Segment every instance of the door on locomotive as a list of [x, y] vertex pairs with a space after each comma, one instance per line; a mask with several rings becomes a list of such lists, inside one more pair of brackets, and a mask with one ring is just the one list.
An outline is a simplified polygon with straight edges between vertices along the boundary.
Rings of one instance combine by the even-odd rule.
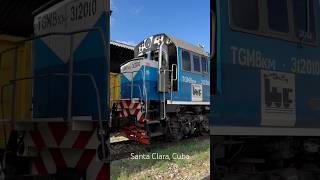
[[159, 49], [159, 53], [158, 70], [159, 75], [158, 86], [158, 91], [160, 92], [164, 92], [164, 93], [169, 91], [170, 86], [169, 79], [169, 61], [168, 52], [168, 48], [166, 44], [162, 43]]

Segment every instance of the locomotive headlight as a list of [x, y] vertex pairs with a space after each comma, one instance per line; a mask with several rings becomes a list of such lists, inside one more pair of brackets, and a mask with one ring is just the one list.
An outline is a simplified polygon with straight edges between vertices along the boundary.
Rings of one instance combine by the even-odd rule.
[[161, 43], [160, 42], [161, 38], [162, 37], [158, 36], [156, 38], [155, 36], [154, 44], [156, 44], [160, 45]]
[[152, 42], [151, 43], [151, 38], [147, 38], [149, 39], [146, 39], [145, 43], [145, 47], [148, 49], [152, 47], [151, 46]]

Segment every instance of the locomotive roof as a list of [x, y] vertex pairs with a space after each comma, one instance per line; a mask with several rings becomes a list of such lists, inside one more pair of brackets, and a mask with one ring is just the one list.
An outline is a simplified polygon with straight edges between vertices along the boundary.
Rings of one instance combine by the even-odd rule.
[[210, 53], [205, 52], [205, 50], [201, 47], [187, 42], [179, 39], [171, 35], [164, 33], [159, 33], [161, 34], [156, 34], [145, 39], [142, 42], [138, 43], [135, 47], [135, 56], [138, 56], [142, 54], [147, 52], [147, 51], [159, 49], [161, 42], [160, 37], [163, 38], [162, 41], [168, 43], [174, 44], [177, 47], [179, 47], [192, 52], [196, 53], [200, 55], [207, 56], [208, 58], [209, 54]]
[[130, 50], [134, 51], [132, 50], [134, 50], [134, 46], [127, 44], [117, 41], [113, 40], [110, 40], [110, 45], [112, 45], [123, 48]]
[[201, 55], [208, 56], [210, 55], [208, 53], [204, 51], [204, 49], [200, 47], [187, 42], [179, 39], [173, 36], [168, 34], [163, 34], [165, 35], [177, 46], [182, 48], [193, 52]]

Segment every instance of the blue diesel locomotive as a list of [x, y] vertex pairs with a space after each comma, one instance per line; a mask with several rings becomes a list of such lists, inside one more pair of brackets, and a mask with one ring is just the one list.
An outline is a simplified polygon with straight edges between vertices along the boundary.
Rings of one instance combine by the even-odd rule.
[[128, 61], [121, 65], [121, 99], [114, 107], [113, 115], [116, 120], [112, 122], [122, 128], [121, 132], [130, 139], [136, 140], [147, 145], [153, 137], [166, 136], [178, 140], [184, 137], [200, 132], [209, 131], [209, 125], [208, 116], [210, 101], [210, 78], [209, 57], [203, 48], [187, 43], [167, 34], [158, 34], [145, 39], [135, 47], [135, 58]]
[[298, 174], [312, 171], [306, 164], [320, 165], [318, 161], [320, 149], [320, 71], [319, 24], [320, 10], [319, 1], [314, 0], [211, 0], [212, 57], [211, 62], [211, 116], [210, 123], [213, 146], [213, 165], [215, 175], [235, 174], [246, 175], [269, 170], [270, 174], [274, 174], [273, 170], [292, 168], [288, 171], [277, 171], [279, 177], [289, 180], [288, 175], [301, 178]]

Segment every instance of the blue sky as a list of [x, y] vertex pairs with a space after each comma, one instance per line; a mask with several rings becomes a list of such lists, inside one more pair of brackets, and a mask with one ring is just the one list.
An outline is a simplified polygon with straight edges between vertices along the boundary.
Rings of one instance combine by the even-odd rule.
[[132, 44], [136, 44], [151, 35], [164, 32], [170, 34], [193, 44], [201, 44], [205, 46], [205, 50], [209, 53], [210, 45], [210, 1], [208, 0], [111, 0], [111, 9], [113, 12], [111, 18], [111, 39]]

